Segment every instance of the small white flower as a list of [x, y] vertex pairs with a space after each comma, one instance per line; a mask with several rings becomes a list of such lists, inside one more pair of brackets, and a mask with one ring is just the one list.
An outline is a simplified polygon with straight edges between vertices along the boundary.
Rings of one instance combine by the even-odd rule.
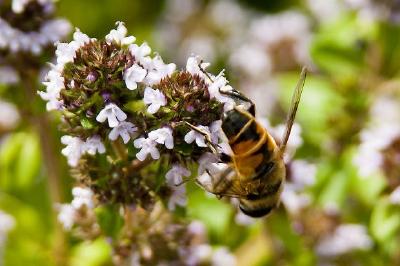
[[87, 35], [83, 33], [77, 28], [73, 35], [74, 42], [71, 42], [72, 46], [73, 46], [77, 49], [81, 46], [85, 45], [85, 44], [90, 42], [91, 40]]
[[199, 244], [201, 245], [196, 245], [192, 247], [190, 247], [189, 255], [188, 255], [186, 260], [186, 264], [190, 266], [199, 265], [208, 262], [212, 255], [213, 251], [210, 245], [206, 244]]
[[389, 198], [390, 202], [395, 205], [400, 205], [400, 186], [399, 186], [390, 194]]
[[293, 185], [294, 184], [287, 183], [284, 187], [283, 191], [281, 195], [281, 200], [288, 212], [294, 215], [296, 215], [304, 208], [308, 206], [311, 202], [309, 195], [297, 191]]
[[1, 66], [0, 69], [0, 84], [15, 84], [19, 82], [20, 78], [17, 72], [12, 67], [8, 66]]
[[60, 109], [63, 103], [59, 100], [60, 96], [60, 91], [64, 88], [64, 79], [59, 71], [55, 69], [54, 65], [52, 69], [48, 72], [45, 79], [48, 80], [42, 83], [46, 86], [46, 91], [40, 91], [38, 92], [42, 99], [48, 101], [46, 105], [46, 108], [48, 111], [53, 110]]
[[0, 115], [1, 113], [0, 120], [0, 128], [7, 129], [13, 129], [16, 127], [20, 120], [20, 115], [15, 105], [11, 103], [4, 101], [3, 102], [0, 98]]
[[74, 58], [76, 54], [76, 51], [82, 46], [89, 42], [90, 42], [90, 38], [85, 34], [79, 31], [81, 30], [77, 29], [76, 30], [73, 35], [74, 40], [69, 43], [58, 43], [57, 46], [55, 53], [57, 57], [57, 64], [59, 67], [63, 67], [66, 63], [75, 61], [74, 60]]
[[[205, 142], [205, 136], [199, 132], [195, 130], [192, 129], [186, 134], [184, 138], [185, 142], [189, 144], [194, 142], [195, 141], [198, 147], [207, 147], [207, 145]], [[209, 129], [207, 126], [203, 126], [199, 125], [198, 128], [203, 130], [210, 134], [211, 134]]]
[[229, 251], [227, 248], [222, 247], [213, 252], [213, 254], [211, 260], [211, 265], [214, 266], [235, 266], [236, 264], [236, 260], [235, 256], [231, 253]]
[[141, 149], [136, 155], [136, 156], [140, 161], [144, 161], [149, 153], [153, 159], [158, 159], [160, 158], [160, 154], [157, 148], [156, 149], [157, 142], [149, 138], [145, 138], [141, 137], [143, 138], [139, 138], [134, 141], [134, 147], [138, 148], [142, 148]]
[[62, 204], [57, 206], [59, 212], [57, 217], [59, 222], [62, 224], [65, 230], [70, 230], [73, 226], [75, 222], [77, 211], [84, 206], [90, 209], [94, 208], [93, 196], [93, 192], [88, 188], [78, 187], [74, 187], [72, 191], [73, 199], [71, 204]]
[[168, 64], [165, 64], [160, 56], [155, 56], [157, 57], [153, 58], [147, 67], [149, 70], [147, 75], [145, 79], [145, 81], [148, 85], [152, 85], [157, 83], [162, 79], [170, 75], [175, 71], [176, 67], [176, 65], [172, 63]]
[[147, 71], [141, 67], [135, 64], [133, 65], [125, 71], [124, 75], [124, 79], [127, 87], [129, 90], [134, 90], [138, 87], [137, 83], [143, 81], [147, 73]]
[[231, 97], [223, 95], [224, 94], [220, 92], [225, 92], [230, 91], [233, 89], [231, 86], [227, 85], [227, 80], [224, 75], [224, 74], [223, 70], [218, 76], [214, 77], [212, 77], [213, 81], [209, 84], [208, 90], [210, 94], [210, 98], [214, 98], [218, 101], [222, 103], [224, 103], [224, 111], [227, 111], [231, 109], [235, 106], [235, 102]]
[[210, 166], [215, 165], [219, 160], [219, 158], [213, 153], [207, 152], [203, 154], [202, 154], [198, 161], [199, 166], [198, 169], [198, 175], [199, 175], [203, 174], [206, 170], [210, 168]]
[[64, 230], [68, 230], [67, 231], [71, 229], [75, 222], [75, 218], [76, 210], [69, 204], [62, 204], [58, 206], [58, 214], [57, 218], [59, 222], [63, 225]]
[[221, 129], [222, 124], [222, 120], [217, 120], [213, 122], [212, 122], [209, 128], [211, 136], [211, 139], [212, 143], [217, 144], [218, 142], [218, 140], [222, 133], [222, 127]]
[[88, 138], [84, 144], [84, 145], [82, 148], [84, 152], [86, 152], [91, 155], [95, 155], [96, 153], [97, 152], [101, 154], [105, 153], [105, 147], [101, 140], [100, 136], [95, 136]]
[[147, 111], [151, 114], [153, 114], [157, 112], [161, 106], [165, 106], [167, 103], [167, 101], [163, 93], [158, 90], [155, 90], [149, 87], [147, 87], [144, 92], [144, 103], [149, 105], [149, 106]]
[[188, 225], [187, 230], [190, 234], [197, 236], [205, 236], [207, 231], [205, 226], [201, 221], [195, 220]]
[[131, 134], [137, 131], [137, 127], [133, 124], [131, 122], [127, 122], [123, 121], [118, 124], [118, 126], [114, 127], [108, 135], [109, 139], [115, 141], [120, 135], [126, 145], [130, 139], [131, 137]]
[[164, 144], [165, 145], [167, 149], [173, 149], [174, 145], [172, 131], [172, 129], [168, 127], [165, 127], [152, 131], [148, 134], [150, 139], [151, 139], [155, 141], [160, 144]]
[[293, 185], [295, 185], [297, 189], [303, 189], [304, 187], [313, 185], [315, 183], [316, 167], [316, 166], [307, 162], [303, 160], [293, 160], [290, 166], [291, 168], [291, 174], [292, 172], [291, 178]]
[[117, 25], [117, 29], [115, 29], [111, 30], [109, 34], [107, 34], [105, 38], [108, 43], [115, 42], [122, 45], [128, 45], [134, 42], [135, 42], [136, 38], [134, 36], [130, 36], [126, 37], [127, 31], [126, 27], [125, 27], [123, 22], [117, 22], [116, 25]]
[[69, 165], [73, 167], [77, 166], [79, 160], [83, 152], [84, 141], [77, 137], [67, 136], [68, 135], [61, 137], [61, 141], [63, 145], [68, 145], [61, 151], [63, 155], [67, 157], [68, 163]]
[[191, 173], [188, 169], [184, 167], [179, 164], [174, 164], [170, 170], [166, 173], [166, 179], [168, 184], [175, 185], [181, 184], [183, 180], [183, 176], [188, 177], [192, 174]]
[[[302, 130], [300, 125], [296, 123], [294, 123], [291, 130], [290, 137], [287, 143], [286, 150], [284, 157], [284, 161], [287, 162], [293, 157], [298, 147], [299, 147], [303, 144], [303, 140], [301, 136], [301, 134]], [[273, 128], [273, 133], [277, 138], [281, 138], [283, 136], [286, 129], [286, 125], [284, 123]]]
[[175, 210], [176, 206], [178, 205], [183, 207], [184, 206], [187, 204], [186, 191], [185, 185], [184, 184], [177, 186], [173, 185], [169, 187], [172, 189], [172, 194], [169, 199], [168, 204], [168, 209], [172, 211]]
[[16, 223], [14, 217], [0, 210], [0, 251], [7, 237], [8, 232], [12, 230], [15, 227]]
[[344, 254], [356, 250], [367, 250], [371, 248], [373, 243], [367, 232], [367, 229], [363, 225], [351, 224], [344, 224], [335, 229], [334, 233], [322, 239], [318, 244], [316, 248], [316, 252], [321, 256], [331, 257], [343, 255]]
[[151, 49], [148, 45], [147, 43], [144, 43], [139, 46], [136, 44], [131, 44], [129, 47], [129, 49], [131, 53], [135, 58], [135, 61], [140, 63], [141, 64], [147, 69], [151, 66], [152, 59], [149, 56], [150, 52], [151, 54]]
[[98, 122], [102, 123], [106, 120], [108, 120], [109, 127], [113, 128], [114, 127], [118, 126], [119, 122], [120, 122], [124, 121], [127, 117], [127, 115], [116, 105], [112, 103], [110, 103], [104, 107], [97, 116], [96, 119]]
[[244, 214], [244, 213], [240, 211], [239, 210], [235, 216], [235, 220], [236, 224], [246, 226], [248, 226], [253, 224], [258, 220], [256, 219]]
[[[206, 63], [204, 62], [200, 64], [201, 60], [199, 56], [192, 56], [188, 58], [186, 66], [186, 71], [187, 71], [193, 75], [197, 74], [198, 75], [202, 77], [206, 76], [205, 75], [202, 71], [203, 69], [205, 72], [205, 70], [209, 65], [210, 67], [210, 63]], [[200, 69], [201, 66], [202, 70]]]
[[72, 190], [73, 199], [71, 203], [71, 206], [76, 209], [80, 209], [81, 207], [85, 205], [89, 208], [93, 208], [94, 207], [93, 198], [93, 192], [88, 188], [78, 187], [74, 187]]

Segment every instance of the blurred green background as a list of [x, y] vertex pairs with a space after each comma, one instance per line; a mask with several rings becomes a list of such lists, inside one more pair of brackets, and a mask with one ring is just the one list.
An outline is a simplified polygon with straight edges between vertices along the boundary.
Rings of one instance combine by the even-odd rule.
[[[215, 246], [228, 246], [238, 258], [238, 265], [400, 265], [400, 206], [392, 197], [392, 193], [400, 184], [400, 133], [391, 139], [377, 129], [400, 123], [400, 72], [400, 24], [398, 20], [397, 1], [244, 1], [231, 1], [245, 13], [242, 27], [243, 31], [235, 35], [225, 26], [213, 28], [207, 15], [216, 1], [195, 1], [196, 13], [174, 19], [170, 1], [86, 0], [62, 0], [57, 3], [57, 15], [68, 19], [72, 25], [92, 37], [101, 38], [113, 28], [116, 21], [124, 21], [130, 34], [136, 35], [137, 43], [147, 41], [154, 50], [159, 51], [166, 62], [178, 62], [178, 67], [184, 67], [184, 62], [178, 58], [188, 57], [186, 41], [200, 32], [218, 44], [211, 59], [214, 73], [224, 68], [233, 86], [256, 98], [250, 91], [256, 83], [267, 88], [260, 95], [273, 95], [273, 103], [261, 99], [261, 104], [255, 99], [258, 110], [274, 125], [284, 122], [291, 95], [302, 65], [307, 64], [310, 69], [297, 119], [302, 129], [301, 138], [303, 142], [294, 156], [294, 160], [305, 160], [316, 167], [315, 182], [305, 187], [303, 192], [309, 196], [310, 203], [295, 214], [282, 208], [267, 218], [245, 224], [235, 222], [236, 212], [228, 203], [205, 195], [203, 191], [193, 184], [189, 184], [187, 218], [202, 220], [207, 226], [210, 242]], [[83, 265], [90, 266], [111, 265], [111, 251], [105, 239], [98, 239], [93, 242], [82, 242], [69, 235], [64, 235], [66, 256], [58, 259], [54, 244], [60, 236], [55, 221], [55, 198], [60, 202], [70, 202], [72, 182], [65, 159], [61, 154], [54, 154], [54, 159], [62, 170], [58, 186], [62, 188], [56, 195], [45, 171], [38, 130], [22, 115], [17, 128], [0, 134], [0, 209], [15, 218], [15, 226], [0, 247], [3, 265], [58, 265], [59, 261], [75, 266]], [[245, 34], [253, 20], [267, 16], [278, 16], [290, 10], [299, 11], [307, 22], [307, 42], [305, 59], [286, 65], [272, 59], [270, 73], [263, 79], [245, 74], [231, 61], [232, 55], [239, 46], [253, 42], [251, 34]], [[372, 244], [365, 248], [353, 249], [336, 256], [323, 256], [317, 253], [318, 244], [325, 236], [332, 223], [336, 226], [340, 224], [359, 224], [365, 228]], [[15, 92], [20, 87], [1, 85], [0, 97], [15, 104], [23, 112], [24, 97]], [[366, 142], [372, 145], [383, 138], [388, 143], [374, 151], [381, 157], [370, 157], [371, 162], [354, 159], [369, 151], [361, 149]], [[386, 122], [388, 114], [376, 107], [379, 100], [388, 98], [395, 103], [394, 119]], [[50, 133], [57, 141], [61, 135], [58, 128], [59, 117], [52, 113]], [[381, 160], [378, 167], [364, 177], [360, 169]], [[38, 114], [45, 112], [44, 102], [36, 98], [35, 103]], [[277, 43], [275, 49], [287, 51], [287, 42]], [[185, 28], [178, 34], [166, 29]], [[363, 137], [363, 131], [371, 134], [370, 138]], [[288, 27], [288, 36], [295, 35]], [[286, 52], [289, 61], [293, 53]], [[163, 40], [162, 32], [170, 37]], [[270, 87], [271, 79], [276, 86]], [[61, 150], [61, 144], [56, 142], [57, 147]], [[227, 14], [221, 13], [217, 17], [223, 17]]]

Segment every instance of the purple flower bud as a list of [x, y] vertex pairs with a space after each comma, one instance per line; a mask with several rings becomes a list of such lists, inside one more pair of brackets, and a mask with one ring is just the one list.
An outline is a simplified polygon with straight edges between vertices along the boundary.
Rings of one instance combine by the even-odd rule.
[[193, 105], [190, 105], [186, 106], [186, 111], [190, 112], [194, 112], [195, 110], [194, 106]]
[[87, 75], [86, 79], [91, 82], [95, 82], [97, 80], [98, 76], [98, 74], [96, 72], [92, 71]]
[[111, 93], [107, 91], [105, 91], [101, 93], [101, 95], [105, 103], [106, 101], [106, 103], [109, 102], [111, 99]]

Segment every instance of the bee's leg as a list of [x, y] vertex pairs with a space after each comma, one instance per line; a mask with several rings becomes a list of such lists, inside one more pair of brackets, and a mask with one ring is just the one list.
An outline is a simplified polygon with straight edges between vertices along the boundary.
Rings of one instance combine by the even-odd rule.
[[211, 138], [210, 133], [189, 123], [190, 122], [185, 122], [189, 127], [201, 134], [205, 137], [207, 144], [207, 145], [213, 153], [219, 156], [219, 153], [217, 149], [215, 144], [212, 142]]
[[221, 153], [219, 157], [221, 163], [231, 163], [233, 161], [231, 156], [225, 153]]
[[229, 96], [233, 98], [236, 98], [242, 101], [246, 102], [250, 104], [248, 111], [251, 115], [255, 116], [255, 104], [249, 98], [245, 96], [241, 93], [238, 91], [234, 89], [227, 91], [221, 90], [220, 88], [219, 92], [222, 94], [224, 94]]

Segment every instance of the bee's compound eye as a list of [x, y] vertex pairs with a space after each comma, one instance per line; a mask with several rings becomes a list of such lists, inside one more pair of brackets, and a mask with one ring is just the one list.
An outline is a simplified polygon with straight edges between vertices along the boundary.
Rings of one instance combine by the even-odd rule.
[[240, 210], [245, 214], [251, 217], [255, 218], [259, 218], [264, 216], [270, 213], [274, 207], [268, 206], [260, 208], [254, 209], [247, 209], [242, 205], [240, 205]]

